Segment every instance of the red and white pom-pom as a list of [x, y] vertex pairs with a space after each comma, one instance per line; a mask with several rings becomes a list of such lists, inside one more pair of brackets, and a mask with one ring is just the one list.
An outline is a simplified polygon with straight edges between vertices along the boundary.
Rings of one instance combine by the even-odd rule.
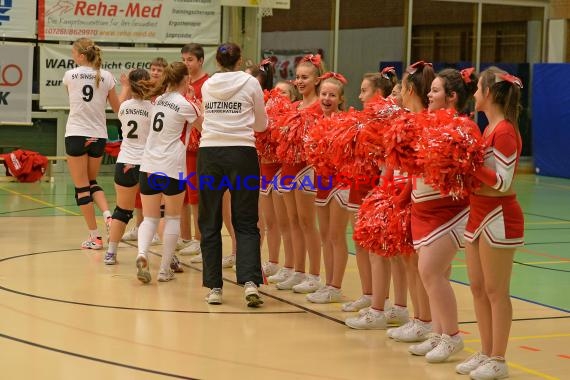
[[276, 153], [279, 142], [280, 135], [279, 124], [284, 114], [290, 113], [293, 109], [292, 103], [289, 98], [283, 95], [278, 90], [274, 89], [269, 92], [265, 89], [264, 94], [266, 97], [266, 110], [268, 117], [268, 123], [266, 131], [255, 133], [257, 151], [260, 157], [270, 162], [277, 162], [278, 158]]
[[386, 166], [408, 173], [408, 175], [418, 175], [422, 173], [422, 168], [418, 165], [417, 158], [418, 146], [419, 140], [422, 130], [426, 128], [426, 120], [423, 113], [400, 112], [386, 124], [383, 133]]
[[391, 257], [401, 255], [408, 255], [414, 253], [411, 234], [411, 204], [402, 209], [397, 206], [395, 200], [400, 190], [395, 187], [384, 187], [376, 186], [364, 200], [358, 212], [353, 237], [361, 246], [368, 249], [372, 252], [385, 257]]
[[366, 103], [364, 108], [360, 115], [361, 127], [356, 138], [354, 163], [353, 170], [354, 174], [372, 175], [377, 174], [378, 168], [384, 165], [386, 153], [384, 132], [394, 119], [400, 116], [404, 111], [399, 107], [390, 99], [386, 99], [378, 95], [376, 95]]
[[319, 105], [316, 101], [315, 104], [299, 111], [295, 110], [283, 116], [277, 121], [279, 133], [274, 133], [279, 136], [279, 145], [277, 149], [277, 155], [280, 162], [287, 164], [294, 164], [304, 162], [307, 160], [305, 149], [305, 142], [309, 131], [321, 117], [322, 113]]
[[457, 116], [454, 110], [440, 110], [429, 114], [429, 120], [430, 126], [424, 129], [419, 143], [418, 164], [423, 167], [423, 177], [426, 184], [430, 184], [437, 189], [444, 195], [450, 195], [456, 198], [463, 198], [468, 196], [477, 186], [475, 182], [467, 180], [477, 169], [483, 165], [484, 147], [478, 127], [472, 120], [464, 116]]
[[359, 112], [352, 108], [345, 112], [334, 113], [328, 118], [323, 117], [309, 130], [305, 145], [306, 149], [307, 160], [316, 170], [319, 175], [327, 176], [336, 174], [343, 171], [346, 164], [353, 159], [354, 137], [356, 130], [355, 126], [359, 121]]

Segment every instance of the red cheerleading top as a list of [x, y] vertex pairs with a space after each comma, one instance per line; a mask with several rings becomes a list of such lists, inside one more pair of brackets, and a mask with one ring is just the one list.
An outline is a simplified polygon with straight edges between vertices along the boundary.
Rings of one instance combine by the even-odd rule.
[[512, 123], [504, 119], [496, 125], [488, 134], [484, 132], [483, 136], [486, 147], [484, 159], [484, 166], [479, 169], [474, 175], [485, 184], [500, 192], [506, 192], [510, 189], [514, 176], [515, 170], [518, 165], [522, 148], [522, 138]]

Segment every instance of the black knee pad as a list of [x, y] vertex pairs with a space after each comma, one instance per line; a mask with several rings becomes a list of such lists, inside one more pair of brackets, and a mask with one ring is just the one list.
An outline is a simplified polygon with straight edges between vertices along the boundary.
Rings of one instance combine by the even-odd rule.
[[75, 189], [75, 199], [78, 206], [85, 205], [86, 205], [93, 202], [93, 197], [92, 199], [91, 193], [90, 194], [85, 196], [79, 197], [79, 193], [91, 192], [90, 191], [92, 189], [89, 187], [75, 188]]
[[133, 210], [129, 210], [123, 209], [117, 206], [116, 206], [112, 215], [112, 219], [115, 219], [120, 221], [126, 224], [128, 224], [130, 220], [133, 216]]
[[90, 180], [90, 192], [92, 196], [95, 192], [102, 191], [104, 190], [98, 185], [96, 180]]

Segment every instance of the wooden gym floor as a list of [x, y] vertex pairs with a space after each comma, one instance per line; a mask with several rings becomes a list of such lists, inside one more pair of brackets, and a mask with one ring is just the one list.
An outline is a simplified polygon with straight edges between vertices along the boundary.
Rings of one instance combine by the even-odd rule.
[[[242, 298], [242, 289], [235, 284], [235, 273], [230, 269], [225, 270], [224, 305], [208, 306], [203, 299], [207, 289], [201, 288], [201, 264], [189, 264], [189, 257], [181, 257], [186, 271], [169, 284], [155, 282], [161, 248], [154, 246], [151, 264], [152, 284], [144, 286], [137, 281], [134, 261], [136, 249], [121, 243], [118, 266], [105, 266], [102, 261], [105, 251], [85, 251], [78, 248], [86, 233], [83, 220], [73, 198], [73, 187], [68, 176], [60, 175], [51, 183], [20, 184], [0, 182], [0, 379], [149, 379], [168, 378], [193, 379], [467, 379], [454, 373], [455, 365], [480, 347], [463, 254], [456, 256], [453, 279], [459, 306], [459, 315], [466, 345], [465, 351], [443, 364], [426, 364], [425, 359], [407, 354], [408, 345], [387, 339], [384, 331], [355, 331], [344, 326], [343, 320], [351, 314], [340, 311], [340, 304], [312, 305], [303, 296], [263, 286], [265, 306], [257, 310], [247, 309]], [[508, 357], [512, 379], [569, 379], [570, 360], [570, 180], [520, 175], [516, 185], [526, 218], [526, 246], [518, 251], [512, 282], [514, 314]], [[346, 300], [353, 299], [361, 294], [355, 259], [350, 255], [343, 290]], [[111, 176], [99, 178], [111, 203], [114, 197]]]

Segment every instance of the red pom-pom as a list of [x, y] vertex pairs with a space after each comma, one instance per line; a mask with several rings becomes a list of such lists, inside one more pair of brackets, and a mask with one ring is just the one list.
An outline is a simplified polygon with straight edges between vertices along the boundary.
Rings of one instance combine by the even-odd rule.
[[384, 134], [388, 126], [393, 120], [401, 115], [404, 111], [399, 107], [390, 99], [386, 99], [378, 95], [376, 95], [366, 103], [364, 108], [360, 115], [360, 128], [355, 140], [354, 154], [354, 158], [351, 172], [357, 175], [374, 175], [378, 173], [378, 168], [382, 167], [385, 163], [386, 151]]
[[353, 236], [356, 241], [363, 247], [368, 249], [372, 252], [385, 257], [391, 257], [399, 255], [408, 255], [414, 253], [411, 234], [411, 204], [401, 210], [396, 204], [395, 199], [401, 190], [392, 186], [384, 187], [376, 186], [363, 201], [358, 213]]
[[417, 160], [418, 145], [420, 136], [423, 129], [427, 128], [424, 113], [398, 112], [389, 122], [385, 123], [384, 129], [382, 133], [385, 153], [386, 166], [408, 173], [408, 175], [420, 175], [423, 169], [418, 165]]
[[456, 198], [464, 198], [477, 188], [477, 184], [469, 179], [477, 169], [483, 165], [484, 147], [478, 127], [472, 120], [464, 116], [457, 116], [454, 110], [440, 110], [432, 113], [428, 117], [430, 126], [424, 129], [419, 143], [418, 164], [423, 167], [423, 177], [426, 184], [430, 184], [444, 195], [450, 195]]
[[279, 145], [277, 149], [277, 155], [280, 162], [287, 164], [295, 164], [307, 161], [304, 147], [309, 130], [314, 126], [317, 120], [321, 117], [322, 113], [319, 102], [315, 102], [313, 105], [301, 110], [295, 110], [285, 115], [277, 121], [280, 134], [279, 139]]
[[353, 151], [354, 145], [354, 135], [357, 130], [356, 126], [359, 122], [359, 112], [351, 108], [346, 112], [333, 113], [329, 118], [321, 118], [310, 130], [306, 140], [306, 148], [307, 160], [315, 169], [319, 175], [330, 176], [342, 171], [348, 160], [351, 160], [354, 155]]
[[257, 151], [260, 157], [269, 162], [278, 162], [278, 157], [276, 152], [279, 145], [279, 140], [281, 136], [280, 125], [282, 121], [283, 115], [291, 113], [294, 108], [289, 98], [281, 94], [277, 89], [274, 89], [270, 92], [264, 91], [264, 96], [266, 96], [266, 110], [268, 117], [268, 125], [266, 131], [255, 133]]

